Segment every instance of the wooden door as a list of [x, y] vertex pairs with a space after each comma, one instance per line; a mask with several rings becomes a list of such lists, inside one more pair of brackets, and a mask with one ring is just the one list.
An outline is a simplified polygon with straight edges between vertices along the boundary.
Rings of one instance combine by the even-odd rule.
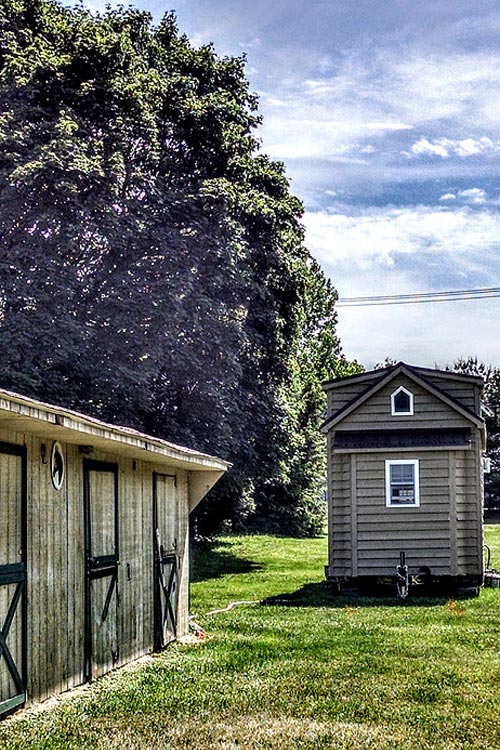
[[0, 714], [4, 714], [23, 704], [26, 699], [27, 669], [27, 607], [26, 596], [27, 590], [26, 537], [26, 447], [0, 443], [0, 629]]
[[118, 566], [119, 560], [118, 527], [118, 473], [116, 464], [107, 463], [86, 459], [84, 463], [84, 506], [86, 566], [85, 573], [85, 645], [84, 676], [87, 681], [106, 673], [118, 662], [119, 654], [118, 631]]
[[154, 644], [155, 650], [160, 650], [177, 637], [178, 577], [178, 558], [177, 554], [178, 538], [178, 516], [176, 482], [175, 476], [155, 473], [153, 477], [153, 504], [154, 552]]

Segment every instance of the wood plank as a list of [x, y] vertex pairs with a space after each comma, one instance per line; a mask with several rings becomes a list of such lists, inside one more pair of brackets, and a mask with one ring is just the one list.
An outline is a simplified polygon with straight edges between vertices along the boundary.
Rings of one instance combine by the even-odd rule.
[[[385, 531], [389, 533], [393, 531], [404, 531], [408, 530], [408, 520], [406, 516], [404, 519], [394, 516], [390, 517], [386, 515], [371, 521], [365, 518], [358, 520], [358, 534], [371, 534], [380, 531]], [[412, 526], [415, 530], [433, 528], [446, 533], [448, 529], [448, 516], [443, 514], [440, 518], [434, 514], [431, 516], [424, 516], [415, 517], [412, 521]]]
[[449, 575], [449, 554], [442, 552], [439, 555], [435, 550], [429, 551], [407, 547], [403, 550], [397, 549], [387, 551], [383, 556], [379, 555], [374, 556], [371, 550], [360, 550], [358, 564], [358, 574], [362, 575], [362, 570], [367, 568], [394, 571], [399, 562], [399, 552], [404, 550], [406, 558], [406, 563], [413, 569], [425, 566], [429, 567], [433, 573], [439, 568], [442, 574]]
[[84, 507], [83, 494], [83, 461], [76, 446], [67, 446], [68, 464], [68, 477], [67, 481], [68, 503], [67, 513], [68, 523], [68, 566], [67, 570], [68, 590], [67, 613], [69, 627], [67, 631], [67, 662], [66, 679], [69, 688], [83, 683], [84, 637], [84, 578], [85, 572], [84, 530], [83, 511]]
[[427, 527], [420, 529], [393, 530], [365, 533], [361, 533], [358, 529], [358, 547], [369, 548], [376, 550], [380, 549], [383, 544], [385, 550], [393, 547], [390, 545], [406, 543], [418, 546], [438, 547], [443, 544], [449, 546], [449, 538], [448, 529], [435, 530]]
[[358, 560], [357, 537], [357, 527], [358, 517], [357, 498], [358, 494], [357, 489], [357, 457], [354, 453], [351, 457], [351, 476], [350, 480], [351, 492], [351, 556], [352, 574], [355, 578], [358, 574]]
[[177, 492], [179, 508], [178, 517], [178, 538], [179, 582], [178, 615], [178, 636], [187, 634], [189, 627], [189, 515], [188, 511], [189, 505], [187, 472], [182, 471], [177, 474]]
[[457, 543], [457, 509], [456, 464], [457, 460], [456, 453], [450, 451], [449, 459], [450, 489], [450, 526], [449, 530], [450, 540], [450, 572], [452, 576], [456, 576], [458, 572]]
[[[22, 461], [20, 457], [0, 452], [0, 502], [2, 522], [0, 530], [0, 565], [15, 565], [23, 561], [19, 553], [22, 547], [22, 523], [21, 509], [22, 494], [21, 473]], [[21, 604], [19, 602], [7, 638], [7, 645], [20, 672], [22, 663], [22, 631]], [[4, 711], [17, 701], [19, 690], [15, 685], [4, 658], [0, 658], [0, 702]], [[0, 627], [3, 627], [12, 600], [18, 588], [18, 583], [14, 582], [0, 586]]]

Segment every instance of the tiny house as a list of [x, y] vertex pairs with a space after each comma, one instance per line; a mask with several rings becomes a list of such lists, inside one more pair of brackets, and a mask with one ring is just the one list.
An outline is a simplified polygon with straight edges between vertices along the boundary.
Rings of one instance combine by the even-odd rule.
[[413, 366], [401, 362], [393, 366], [324, 383], [329, 411], [321, 430], [327, 435], [329, 528], [329, 558], [325, 576], [341, 589], [396, 580], [403, 561], [414, 583], [435, 581], [454, 584], [459, 587], [480, 586], [483, 573], [483, 454], [486, 437], [481, 411], [482, 378]]
[[32, 700], [40, 700], [90, 680], [154, 650], [159, 650], [188, 631], [188, 515], [230, 465], [221, 460], [168, 442], [5, 391], [0, 391], [0, 621], [0, 716]]

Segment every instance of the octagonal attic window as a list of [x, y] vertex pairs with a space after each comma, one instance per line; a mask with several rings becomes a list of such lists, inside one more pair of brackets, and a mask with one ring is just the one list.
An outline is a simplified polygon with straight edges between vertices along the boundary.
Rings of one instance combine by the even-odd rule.
[[391, 411], [392, 415], [397, 416], [412, 415], [414, 414], [413, 401], [413, 394], [402, 386], [391, 395]]

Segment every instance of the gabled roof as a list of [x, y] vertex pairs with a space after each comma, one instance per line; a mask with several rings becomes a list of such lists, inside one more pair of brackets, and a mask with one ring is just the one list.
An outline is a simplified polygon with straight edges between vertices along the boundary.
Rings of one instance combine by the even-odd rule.
[[324, 389], [328, 390], [341, 382], [345, 384], [347, 380], [365, 383], [367, 387], [339, 410], [332, 414], [323, 424], [320, 429], [325, 433], [362, 405], [367, 400], [397, 377], [403, 374], [429, 392], [438, 399], [470, 421], [480, 429], [484, 429], [484, 422], [481, 417], [470, 410], [429, 381], [425, 375], [442, 376], [448, 376], [452, 379], [474, 381], [477, 385], [482, 384], [482, 379], [478, 377], [417, 367], [400, 362], [395, 366], [345, 378], [340, 381], [334, 381], [324, 384]]
[[480, 376], [452, 371], [429, 368], [413, 365], [400, 361], [394, 365], [369, 371], [337, 378], [333, 380], [323, 382], [322, 386], [325, 391], [341, 387], [350, 382], [364, 382], [368, 383], [386, 376], [389, 372], [393, 372], [402, 366], [415, 372], [420, 374], [424, 377], [427, 375], [434, 378], [467, 382], [474, 382], [479, 385], [484, 385], [484, 381]]

